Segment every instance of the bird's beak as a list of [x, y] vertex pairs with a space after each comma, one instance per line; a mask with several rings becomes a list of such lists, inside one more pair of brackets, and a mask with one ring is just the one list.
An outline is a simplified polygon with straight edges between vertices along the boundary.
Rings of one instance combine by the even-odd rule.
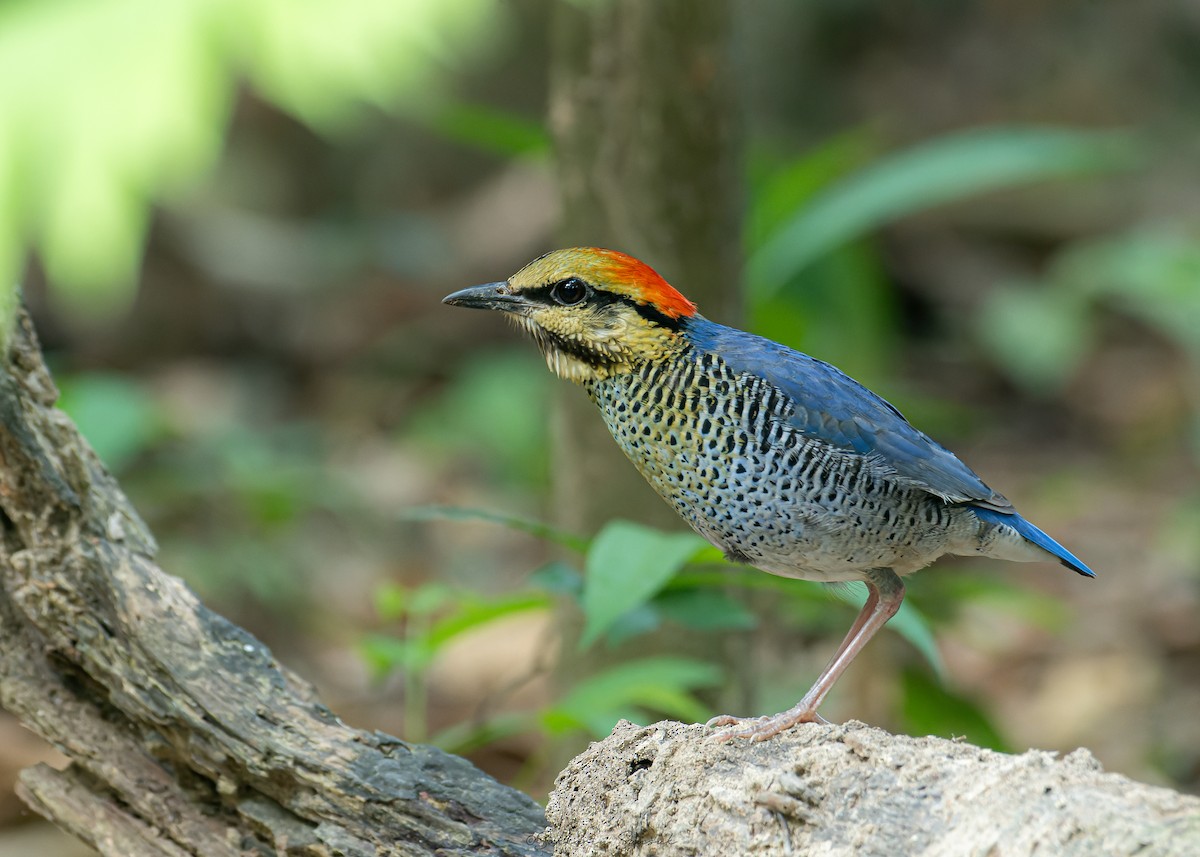
[[507, 282], [495, 282], [459, 290], [443, 298], [444, 304], [474, 308], [515, 312], [528, 304], [527, 299], [518, 293], [513, 293]]

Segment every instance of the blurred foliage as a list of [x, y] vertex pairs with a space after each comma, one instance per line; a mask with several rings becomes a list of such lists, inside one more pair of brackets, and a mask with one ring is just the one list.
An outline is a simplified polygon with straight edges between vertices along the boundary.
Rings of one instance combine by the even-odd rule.
[[945, 737], [960, 737], [980, 746], [1003, 752], [1014, 752], [1013, 748], [989, 721], [979, 707], [948, 691], [942, 683], [931, 680], [926, 674], [915, 668], [907, 668], [901, 675], [902, 702], [901, 711], [905, 730], [914, 735], [939, 735]]
[[67, 412], [107, 467], [118, 474], [137, 456], [165, 435], [166, 427], [164, 416], [153, 399], [143, 387], [131, 379], [117, 375], [94, 373], [68, 375], [58, 382], [60, 395], [58, 406]]
[[463, 365], [455, 382], [426, 407], [415, 413], [407, 430], [418, 442], [457, 458], [467, 457], [478, 462], [503, 482], [531, 487], [544, 487], [548, 479], [548, 420], [551, 377], [546, 373], [543, 360], [527, 349], [494, 353], [485, 353]]
[[[391, 109], [403, 100], [416, 109], [436, 92], [443, 63], [478, 53], [498, 18], [493, 0], [315, 0], [301, 4], [278, 0], [25, 0], [0, 7], [0, 218], [8, 227], [0, 234], [0, 283], [14, 283], [30, 249], [38, 252], [51, 282], [71, 304], [107, 314], [131, 301], [152, 203], [191, 184], [214, 163], [221, 149], [237, 88], [247, 83], [266, 99], [326, 133], [344, 130], [368, 107]], [[1, 310], [11, 296], [6, 285]], [[7, 330], [7, 311], [0, 323]]]
[[509, 112], [480, 105], [450, 102], [428, 117], [429, 126], [447, 138], [501, 156], [549, 157], [551, 143], [549, 135], [542, 123], [528, 120]]
[[751, 172], [751, 193], [746, 232], [749, 314], [757, 333], [824, 357], [871, 386], [883, 381], [895, 350], [897, 329], [893, 288], [866, 238], [894, 220], [990, 191], [1058, 178], [1096, 175], [1131, 167], [1138, 162], [1138, 148], [1129, 134], [1046, 128], [996, 127], [973, 129], [936, 138], [903, 151], [875, 157], [876, 145], [865, 132], [841, 134], [793, 159], [774, 163], [760, 153]]
[[580, 648], [587, 647], [620, 618], [645, 604], [669, 582], [688, 560], [704, 550], [708, 545], [692, 533], [665, 533], [624, 521], [612, 521], [603, 528], [593, 540], [587, 552], [581, 605], [585, 618], [585, 625], [580, 641]]
[[367, 637], [361, 645], [365, 656], [377, 676], [399, 669], [404, 677], [404, 734], [414, 741], [428, 741], [425, 712], [427, 701], [427, 672], [434, 659], [444, 647], [466, 633], [492, 622], [526, 611], [548, 609], [552, 602], [544, 593], [534, 592], [510, 594], [491, 598], [433, 581], [410, 590], [394, 584], [381, 587], [376, 594], [376, 612], [383, 621], [402, 624], [402, 636], [375, 634]]
[[[764, 232], [751, 250], [747, 284], [753, 296], [766, 297], [783, 288], [817, 258], [898, 218], [928, 208], [994, 190], [1051, 178], [1093, 175], [1133, 165], [1136, 150], [1130, 137], [1112, 132], [1085, 132], [1057, 128], [977, 128], [947, 135], [891, 155], [824, 187], [812, 187], [813, 169], [791, 164], [775, 181], [786, 182], [794, 204], [779, 211], [780, 188], [770, 187], [764, 192], [774, 203], [779, 222], [765, 225], [762, 213], [751, 220]], [[830, 153], [818, 149], [819, 163], [828, 159]]]
[[[1071, 244], [1052, 259], [1042, 279], [1024, 283], [1009, 283], [991, 293], [978, 318], [981, 338], [1013, 380], [1032, 393], [1043, 396], [1058, 393], [1100, 343], [1099, 327], [1106, 313], [1143, 324], [1179, 349], [1190, 360], [1195, 381], [1200, 384], [1200, 237], [1181, 228], [1139, 228], [1134, 231]], [[1191, 399], [1193, 450], [1200, 461], [1200, 396]]]
[[[1042, 393], [1058, 388], [1078, 367], [1083, 356], [1094, 343], [1093, 334], [1097, 315], [1105, 306], [1147, 324], [1179, 346], [1195, 360], [1200, 359], [1200, 238], [1176, 230], [1140, 229], [1134, 232], [1071, 245], [1051, 261], [1044, 280], [1018, 288], [995, 291], [981, 313], [982, 334], [1002, 364], [1012, 372], [1015, 379]], [[1037, 349], [1035, 341], [1050, 337], [1066, 338], [1062, 359], [1051, 359]], [[1072, 323], [1061, 319], [1072, 315]]]
[[[725, 564], [719, 552], [694, 533], [669, 533], [625, 521], [611, 521], [588, 541], [545, 524], [464, 509], [426, 508], [413, 513], [422, 519], [482, 520], [541, 537], [583, 553], [583, 571], [564, 561], [550, 562], [530, 576], [531, 590], [490, 597], [433, 582], [409, 591], [389, 583], [377, 591], [377, 613], [383, 621], [401, 625], [400, 635], [374, 633], [363, 642], [364, 654], [378, 677], [397, 672], [404, 676], [406, 735], [424, 737], [428, 670], [437, 655], [450, 640], [519, 611], [552, 609], [554, 597], [563, 598], [584, 617], [578, 647], [622, 647], [628, 658], [590, 674], [572, 674], [553, 700], [538, 711], [512, 712], [492, 704], [493, 711], [451, 726], [432, 738], [441, 746], [459, 752], [535, 729], [547, 739], [568, 738], [582, 730], [594, 739], [607, 735], [619, 719], [646, 720], [649, 715], [706, 721], [714, 713], [694, 692], [723, 684], [720, 664], [683, 656], [638, 657], [646, 637], [669, 623], [696, 635], [754, 630], [759, 620], [730, 591], [769, 590], [778, 603], [776, 613], [799, 629], [814, 626], [814, 614], [830, 612], [830, 592], [857, 610], [865, 601], [865, 589], [853, 584], [831, 589]], [[902, 687], [905, 720], [932, 734], [969, 736], [995, 748], [1005, 744], [978, 705], [943, 686], [926, 695], [930, 680], [916, 670], [908, 672]], [[909, 641], [938, 675], [944, 671], [930, 625], [909, 598], [887, 627]], [[987, 587], [992, 594], [1004, 594], [1010, 586], [996, 582]], [[847, 628], [853, 614], [843, 615]], [[805, 688], [793, 688], [796, 699]]]

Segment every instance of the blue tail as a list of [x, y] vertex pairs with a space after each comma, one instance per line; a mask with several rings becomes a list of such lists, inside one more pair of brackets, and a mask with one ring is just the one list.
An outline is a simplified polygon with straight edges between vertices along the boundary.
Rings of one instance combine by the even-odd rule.
[[1004, 525], [1013, 529], [1028, 541], [1056, 556], [1063, 565], [1082, 575], [1093, 578], [1095, 574], [1089, 568], [1070, 552], [1037, 527], [1014, 512], [1006, 513], [980, 507], [971, 507], [977, 517], [987, 522]]

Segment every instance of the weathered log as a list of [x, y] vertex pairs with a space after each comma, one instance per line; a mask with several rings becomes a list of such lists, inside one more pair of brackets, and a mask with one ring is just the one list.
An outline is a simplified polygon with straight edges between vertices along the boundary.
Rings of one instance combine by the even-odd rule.
[[712, 741], [704, 726], [662, 723], [643, 728], [623, 721], [610, 737], [578, 756], [560, 776], [547, 808], [556, 857], [656, 857], [821, 855], [825, 857], [965, 857], [1032, 857], [1039, 854], [1060, 857], [1193, 857], [1200, 854], [1200, 799], [1106, 773], [1086, 749], [1062, 757], [1044, 750], [1008, 755], [941, 738], [897, 736], [854, 722], [838, 726], [806, 724], [766, 742], [722, 744]]
[[549, 853], [537, 837], [544, 825], [542, 810], [532, 799], [497, 782], [461, 759], [432, 748], [348, 727], [316, 700], [310, 686], [280, 666], [258, 640], [201, 605], [186, 586], [154, 565], [155, 541], [119, 488], [66, 416], [53, 407], [57, 395], [27, 316], [20, 317], [0, 370], [0, 704], [65, 753], [72, 762], [62, 773], [43, 766], [22, 773], [20, 793], [38, 811], [107, 855], [134, 855], [508, 855], [524, 857]]

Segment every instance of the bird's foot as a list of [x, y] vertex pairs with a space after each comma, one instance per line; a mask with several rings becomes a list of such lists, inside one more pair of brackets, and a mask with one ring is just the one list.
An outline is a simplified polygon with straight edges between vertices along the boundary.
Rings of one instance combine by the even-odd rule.
[[726, 742], [736, 738], [743, 738], [753, 742], [764, 741], [800, 723], [812, 722], [829, 725], [829, 722], [819, 715], [813, 707], [797, 706], [793, 709], [771, 716], [740, 718], [729, 715], [723, 715], [713, 718], [706, 723], [706, 727], [722, 729], [711, 736], [714, 741]]

